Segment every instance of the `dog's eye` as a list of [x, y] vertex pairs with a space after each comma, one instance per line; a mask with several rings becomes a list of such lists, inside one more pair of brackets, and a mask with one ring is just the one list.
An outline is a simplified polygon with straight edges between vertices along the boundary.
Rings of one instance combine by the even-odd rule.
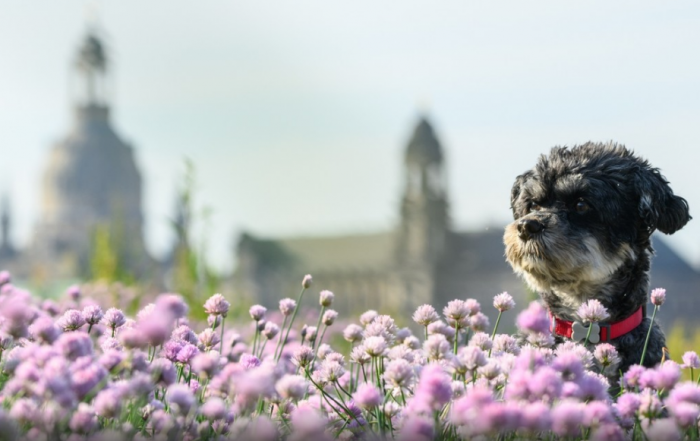
[[530, 202], [528, 206], [528, 212], [535, 211], [539, 211], [541, 210], [541, 206], [538, 204], [534, 202]]
[[583, 214], [589, 211], [591, 207], [590, 206], [586, 201], [582, 200], [581, 200], [576, 203], [575, 209], [578, 214]]

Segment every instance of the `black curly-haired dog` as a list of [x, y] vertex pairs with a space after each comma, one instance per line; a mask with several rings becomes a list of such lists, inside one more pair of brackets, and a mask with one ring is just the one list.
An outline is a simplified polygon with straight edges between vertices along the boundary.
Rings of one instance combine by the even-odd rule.
[[518, 274], [524, 277], [529, 286], [539, 293], [550, 313], [556, 338], [560, 342], [568, 338], [584, 340], [587, 329], [576, 313], [580, 305], [590, 299], [597, 299], [606, 307], [611, 317], [606, 322], [594, 325], [590, 342], [608, 341], [616, 347], [622, 360], [619, 367], [624, 373], [630, 365], [639, 363], [649, 325], [653, 329], [643, 365], [652, 366], [662, 361], [665, 338], [659, 326], [646, 316], [646, 306], [648, 302], [650, 258], [653, 252], [650, 237], [655, 230], [671, 234], [683, 227], [691, 218], [686, 200], [675, 195], [659, 171], [621, 145], [588, 143], [570, 148], [554, 147], [548, 155], [542, 155], [534, 168], [517, 177], [511, 193], [511, 205], [515, 221], [507, 226], [504, 237], [507, 260]]

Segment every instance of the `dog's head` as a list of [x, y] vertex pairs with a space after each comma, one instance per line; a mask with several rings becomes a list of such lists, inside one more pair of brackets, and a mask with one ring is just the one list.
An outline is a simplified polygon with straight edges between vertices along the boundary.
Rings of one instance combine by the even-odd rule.
[[504, 237], [507, 259], [517, 273], [523, 276], [530, 286], [538, 292], [564, 292], [581, 300], [593, 296], [594, 291], [604, 285], [624, 263], [636, 259], [649, 248], [651, 234], [655, 229], [670, 235], [684, 226], [690, 219], [687, 202], [682, 198], [675, 195], [660, 172], [621, 145], [589, 143], [571, 148], [554, 147], [547, 156], [543, 154], [534, 168], [517, 177], [511, 193], [511, 206], [515, 221], [507, 226]]

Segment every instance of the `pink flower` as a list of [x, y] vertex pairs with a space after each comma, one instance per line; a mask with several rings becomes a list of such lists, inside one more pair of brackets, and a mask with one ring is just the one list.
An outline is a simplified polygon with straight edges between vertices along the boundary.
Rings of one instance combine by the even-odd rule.
[[267, 309], [261, 305], [254, 305], [249, 308], [249, 313], [251, 317], [254, 321], [259, 321], [263, 319], [266, 313]]
[[306, 275], [305, 275], [302, 281], [302, 286], [304, 289], [308, 289], [311, 286], [312, 282], [312, 276], [308, 274]]
[[357, 389], [357, 391], [353, 395], [353, 399], [357, 405], [363, 408], [368, 409], [373, 408], [378, 406], [382, 403], [382, 399], [380, 391], [373, 385], [368, 383], [362, 383]]
[[417, 323], [423, 326], [427, 326], [432, 323], [439, 320], [439, 316], [435, 310], [431, 305], [425, 304], [418, 307], [414, 313], [412, 319]]
[[109, 308], [105, 313], [102, 320], [105, 325], [113, 330], [124, 325], [126, 321], [126, 319], [122, 311], [116, 308]]
[[447, 306], [443, 309], [443, 314], [446, 318], [449, 325], [453, 327], [457, 327], [458, 326], [462, 328], [466, 327], [468, 322], [467, 319], [469, 316], [471, 311], [467, 307], [463, 300], [456, 299], [448, 302]]
[[[187, 304], [180, 295], [167, 293], [168, 294], [161, 294], [156, 301], [156, 307], [158, 310], [167, 312], [175, 319], [179, 319], [184, 317], [187, 315], [189, 308]], [[205, 304], [205, 310], [207, 307], [206, 302]], [[227, 313], [223, 313], [224, 317]]]
[[525, 333], [530, 333], [534, 332], [541, 333], [550, 333], [550, 320], [544, 307], [538, 302], [535, 301], [530, 303], [527, 309], [523, 310], [517, 317], [517, 325], [519, 330]]
[[286, 374], [276, 382], [275, 387], [276, 391], [282, 398], [296, 400], [303, 398], [308, 390], [309, 382], [301, 376]]
[[329, 307], [331, 306], [334, 299], [334, 293], [328, 290], [322, 290], [319, 295], [319, 302], [321, 306], [325, 307]]
[[326, 326], [331, 326], [334, 322], [338, 316], [338, 312], [334, 310], [330, 309], [324, 312], [322, 319], [322, 323]]
[[296, 307], [296, 301], [290, 298], [286, 298], [281, 300], [280, 299], [279, 306], [280, 312], [286, 317], [291, 315]]
[[581, 427], [583, 423], [585, 404], [575, 401], [564, 400], [552, 409], [552, 431], [558, 435], [563, 437], [567, 436], [572, 437], [581, 436]]
[[343, 336], [346, 341], [354, 343], [361, 340], [363, 336], [363, 330], [361, 326], [354, 324], [350, 324], [345, 328], [343, 332]]
[[230, 303], [225, 299], [223, 295], [217, 293], [210, 297], [204, 304], [204, 309], [207, 314], [214, 315], [220, 315], [226, 317], [230, 307]]
[[189, 386], [185, 384], [175, 384], [168, 387], [166, 394], [166, 400], [170, 406], [177, 410], [180, 414], [185, 415], [189, 413], [189, 411], [195, 403], [196, 399]]
[[599, 322], [603, 321], [610, 317], [608, 312], [601, 302], [595, 299], [590, 299], [579, 307], [577, 311], [577, 315], [581, 318], [582, 321], [590, 323]]
[[423, 368], [414, 398], [415, 400], [423, 401], [429, 405], [431, 409], [438, 410], [450, 400], [452, 396], [451, 379], [445, 372], [441, 366], [434, 364], [429, 364]]
[[666, 290], [663, 288], [657, 288], [653, 290], [652, 291], [650, 296], [651, 300], [651, 303], [658, 307], [662, 305], [665, 301], [666, 297]]
[[511, 295], [506, 292], [499, 294], [494, 297], [493, 305], [498, 311], [502, 312], [507, 311], [511, 309], [516, 305]]
[[72, 309], [65, 312], [61, 318], [57, 322], [58, 326], [65, 331], [73, 331], [78, 329], [83, 326], [86, 322], [81, 311]]
[[700, 359], [697, 353], [693, 351], [686, 351], [682, 357], [683, 363], [682, 368], [689, 368], [696, 369], [700, 368]]

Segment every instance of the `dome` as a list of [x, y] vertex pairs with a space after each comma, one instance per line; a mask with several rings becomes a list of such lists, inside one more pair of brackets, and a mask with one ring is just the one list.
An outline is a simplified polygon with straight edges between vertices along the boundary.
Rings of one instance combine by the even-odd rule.
[[422, 117], [415, 129], [406, 151], [406, 163], [415, 163], [423, 165], [441, 163], [443, 159], [441, 146], [435, 136], [433, 129], [429, 123], [425, 118]]

